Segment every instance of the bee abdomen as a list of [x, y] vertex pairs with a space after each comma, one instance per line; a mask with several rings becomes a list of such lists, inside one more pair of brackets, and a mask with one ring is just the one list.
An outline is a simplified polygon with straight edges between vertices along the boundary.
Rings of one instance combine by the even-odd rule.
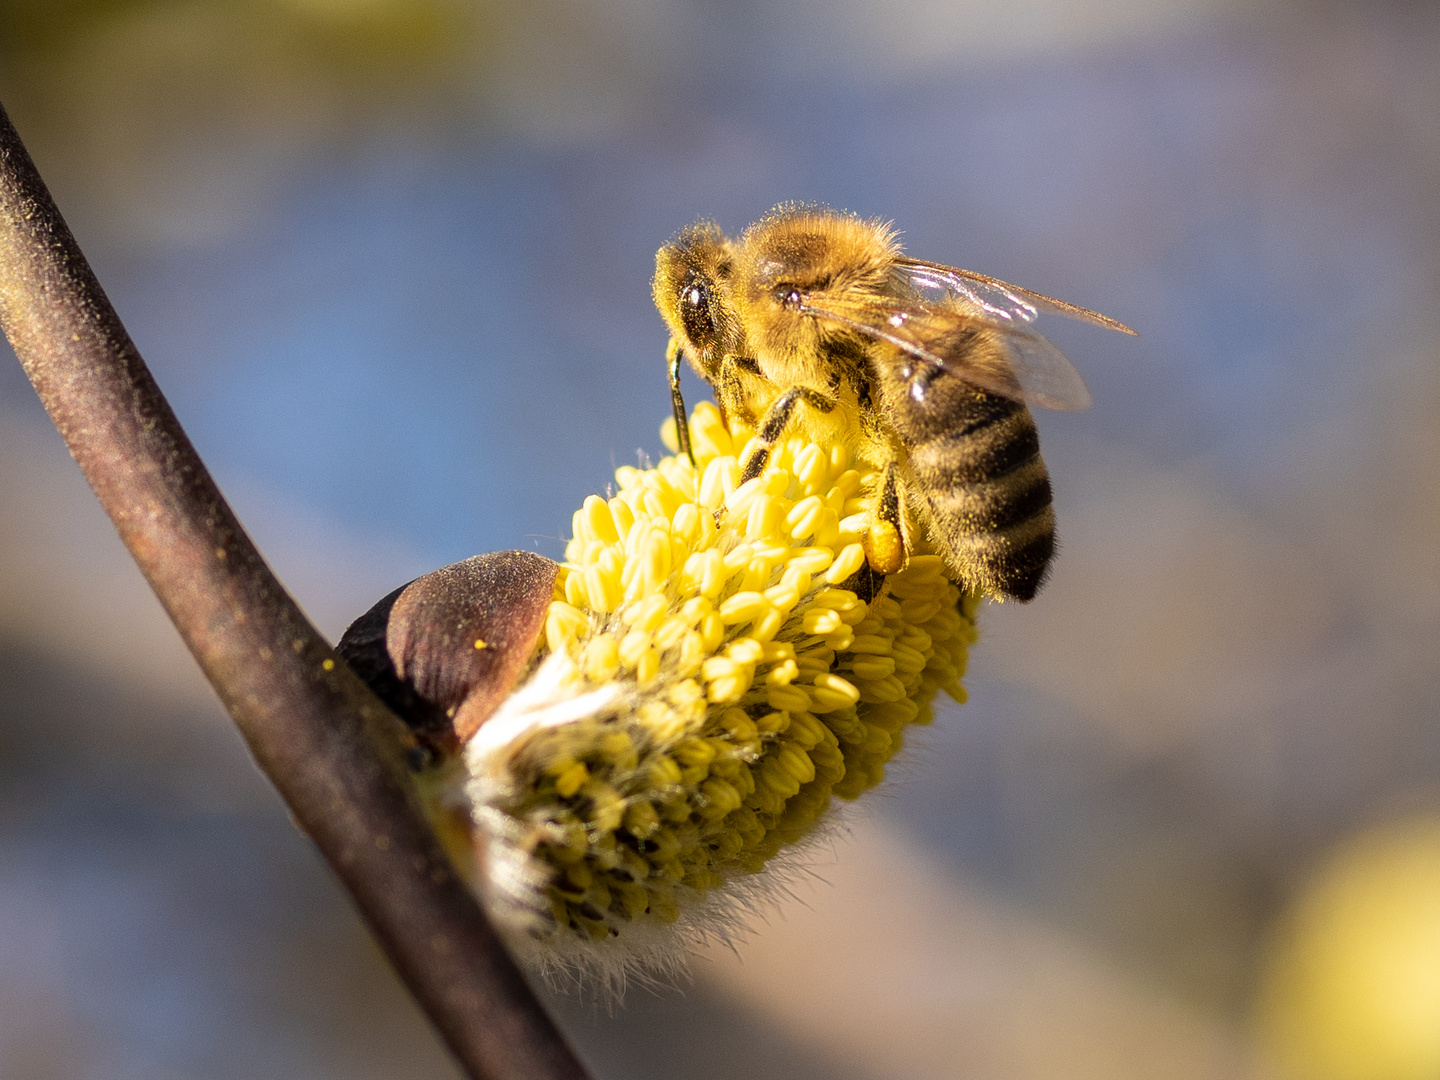
[[[1048, 504], [1038, 513], [1005, 529], [972, 531], [954, 528], [941, 539], [950, 549], [954, 564], [968, 582], [978, 585], [986, 593], [1027, 601], [1033, 598], [1044, 581], [1054, 550], [1054, 509]], [[932, 512], [938, 530], [944, 532], [943, 512], [936, 506]]]
[[911, 468], [929, 504], [937, 544], [949, 550], [956, 569], [987, 592], [1029, 601], [1042, 584], [1054, 549], [1054, 520], [1051, 489], [1033, 420], [1022, 404], [986, 395], [977, 400], [945, 430], [909, 448]]

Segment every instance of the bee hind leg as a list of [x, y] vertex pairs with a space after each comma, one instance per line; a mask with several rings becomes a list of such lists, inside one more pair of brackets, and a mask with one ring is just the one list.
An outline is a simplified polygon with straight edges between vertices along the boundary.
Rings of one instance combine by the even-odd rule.
[[901, 506], [895, 462], [891, 461], [886, 467], [883, 480], [876, 488], [870, 511], [870, 526], [864, 541], [864, 548], [868, 565], [876, 574], [883, 576], [897, 572], [904, 565], [906, 554], [901, 516]]
[[743, 464], [740, 480], [741, 484], [761, 475], [769, 461], [771, 452], [788, 425], [797, 404], [802, 401], [821, 412], [829, 412], [837, 405], [834, 400], [808, 387], [794, 386], [782, 393], [769, 408], [762, 419], [757, 432], [757, 437], [761, 444], [747, 458]]

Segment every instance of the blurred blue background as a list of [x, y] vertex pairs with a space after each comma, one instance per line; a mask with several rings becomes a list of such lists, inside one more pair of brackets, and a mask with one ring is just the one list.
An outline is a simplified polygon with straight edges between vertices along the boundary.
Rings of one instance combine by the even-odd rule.
[[[1047, 328], [1091, 383], [1093, 411], [1038, 417], [1056, 492], [1063, 552], [1035, 605], [986, 608], [964, 705], [915, 742], [816, 888], [733, 957], [707, 957], [687, 994], [633, 992], [616, 1014], [559, 998], [554, 1005], [601, 1076], [1129, 1076], [1346, 1075], [1282, 1047], [1259, 1006], [1293, 899], [1333, 846], [1367, 826], [1433, 812], [1440, 778], [1440, 469], [1439, 465], [1440, 8], [1422, 3], [1081, 0], [716, 3], [709, 0], [244, 0], [0, 0], [0, 96], [189, 434], [282, 576], [330, 635], [399, 582], [479, 551], [525, 546], [558, 558], [574, 507], [639, 454], [660, 455], [665, 333], [648, 297], [654, 250], [700, 216], [736, 231], [781, 200], [817, 201], [897, 222], [910, 254], [988, 273], [1122, 318], [1139, 341], [1065, 323]], [[11, 1077], [447, 1077], [456, 1074], [218, 711], [80, 481], [9, 356], [0, 376], [0, 1075]], [[906, 954], [945, 956], [933, 979], [899, 977], [888, 1019], [863, 999], [866, 980]], [[829, 962], [801, 944], [807, 919], [828, 929], [839, 981], [800, 990]], [[857, 932], [856, 919], [934, 934], [902, 939]], [[844, 880], [861, 908], [825, 908]]]

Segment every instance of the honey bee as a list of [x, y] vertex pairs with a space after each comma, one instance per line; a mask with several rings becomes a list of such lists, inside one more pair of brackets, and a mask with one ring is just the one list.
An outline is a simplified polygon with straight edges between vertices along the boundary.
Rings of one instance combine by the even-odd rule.
[[681, 449], [691, 456], [679, 379], [682, 355], [713, 388], [722, 413], [755, 427], [758, 445], [742, 463], [742, 482], [761, 474], [776, 443], [793, 423], [816, 437], [839, 437], [876, 468], [881, 478], [867, 495], [870, 509], [866, 553], [870, 570], [883, 576], [902, 567], [918, 528], [963, 582], [997, 598], [1032, 599], [1045, 579], [1054, 549], [1052, 493], [1029, 405], [1066, 410], [1085, 409], [1092, 400], [1081, 376], [1057, 348], [1031, 328], [1040, 312], [1063, 315], [1128, 334], [1135, 331], [1106, 316], [972, 272], [904, 256], [891, 225], [815, 206], [781, 205], [732, 240], [709, 221], [691, 225], [658, 252], [653, 297], [672, 335], [666, 359]]

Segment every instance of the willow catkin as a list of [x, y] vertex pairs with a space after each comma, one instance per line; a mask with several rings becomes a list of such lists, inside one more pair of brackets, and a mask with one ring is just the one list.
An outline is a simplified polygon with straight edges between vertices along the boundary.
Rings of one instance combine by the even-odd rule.
[[[437, 785], [455, 815], [468, 819], [454, 846], [473, 853], [479, 839], [486, 855], [470, 862], [492, 911], [540, 966], [579, 964], [613, 974], [614, 963], [669, 966], [675, 950], [747, 904], [766, 865], [814, 830], [835, 798], [853, 799], [879, 782], [908, 725], [929, 723], [937, 690], [959, 699], [978, 597], [961, 593], [940, 558], [922, 547], [869, 598], [856, 593], [864, 567], [865, 495], [876, 474], [840, 445], [826, 447], [795, 437], [778, 446], [762, 476], [738, 485], [748, 430], [727, 430], [714, 406], [702, 403], [689, 421], [698, 472], [685, 455], [668, 456], [653, 467], [617, 469], [615, 497], [590, 496], [577, 512], [531, 675], [466, 747], [463, 792]], [[673, 421], [663, 435], [674, 450]]]

